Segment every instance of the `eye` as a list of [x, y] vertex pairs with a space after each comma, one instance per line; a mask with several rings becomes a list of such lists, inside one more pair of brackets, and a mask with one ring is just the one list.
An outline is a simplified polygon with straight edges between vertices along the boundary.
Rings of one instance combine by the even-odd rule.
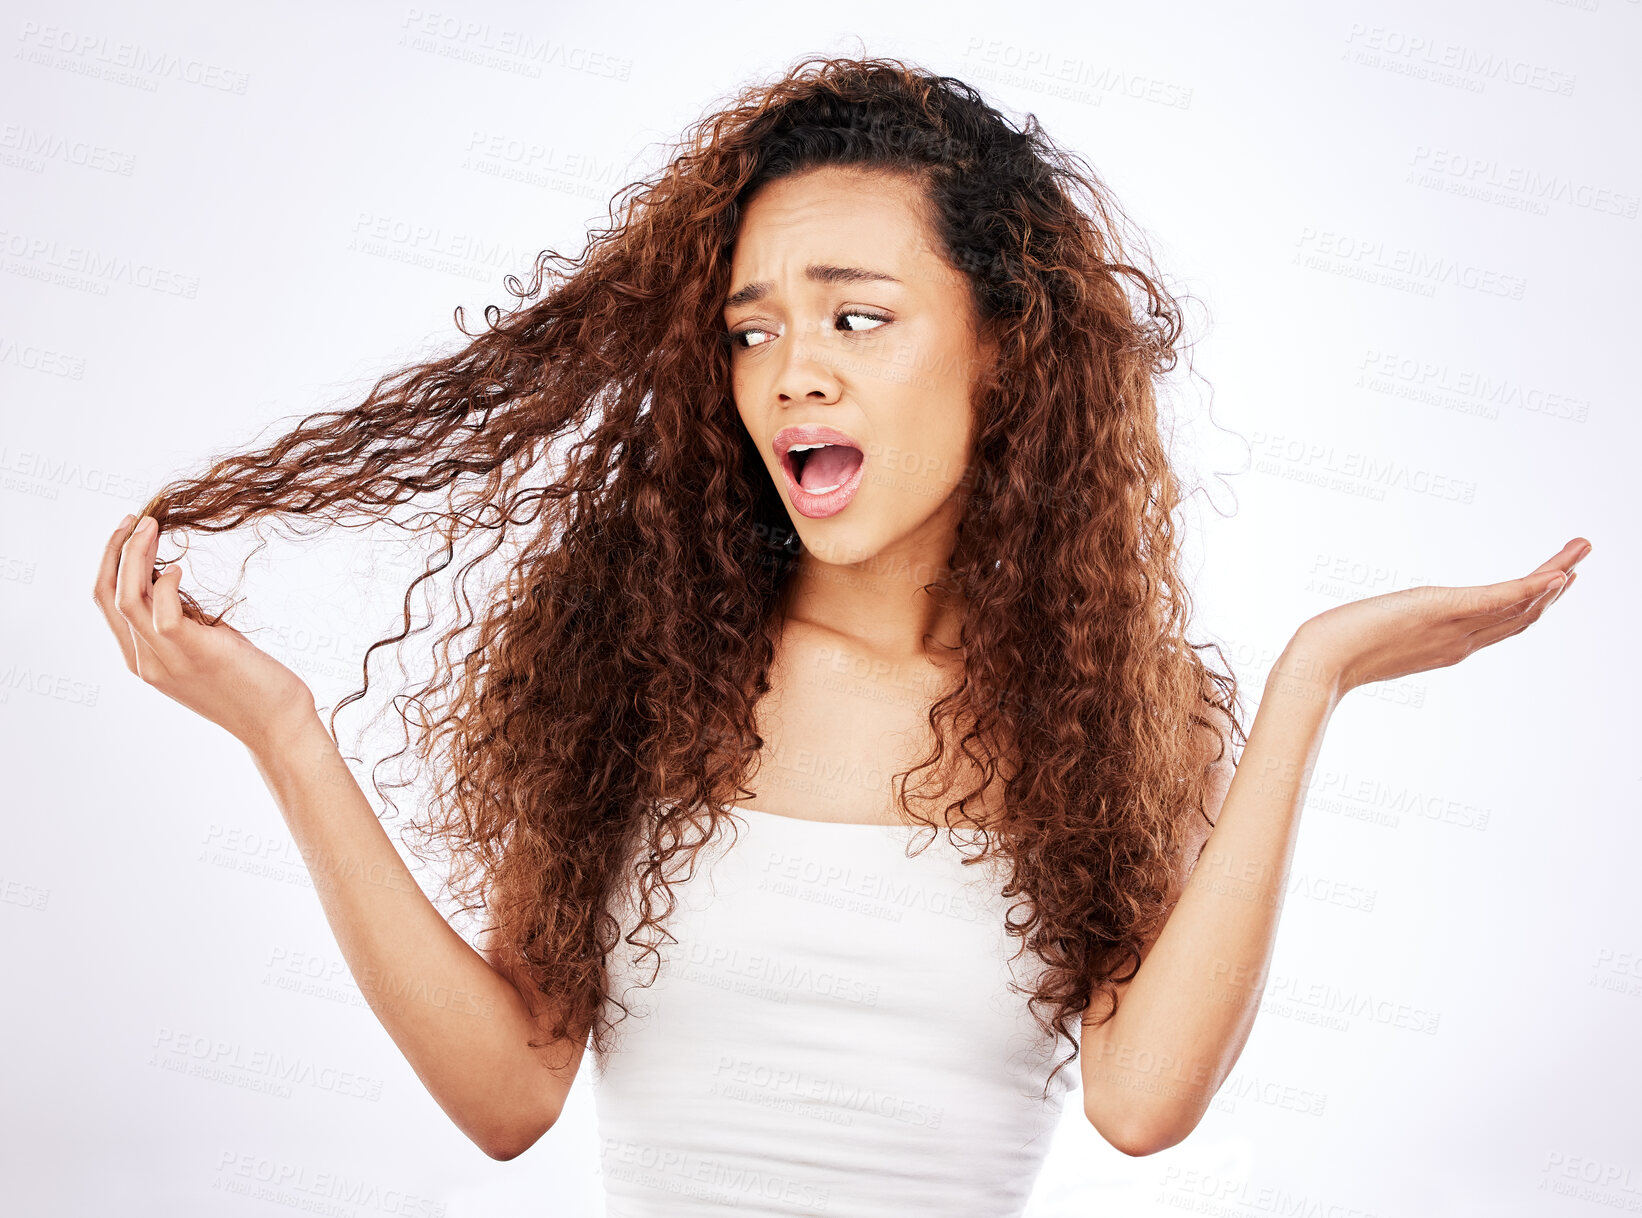
[[[766, 345], [764, 341], [753, 341], [751, 335], [768, 335], [773, 332], [757, 327], [748, 327], [728, 332], [725, 339], [733, 348], [746, 349]], [[888, 324], [891, 319], [877, 314], [856, 309], [844, 309], [834, 316], [835, 321], [847, 318], [864, 319], [878, 324], [868, 328], [846, 327], [845, 332], [851, 333], [870, 332], [880, 325]]]
[[[865, 319], [886, 325], [891, 319], [872, 313], [851, 309], [843, 311], [836, 316], [840, 318], [851, 317]], [[861, 332], [853, 329], [849, 332]]]
[[727, 336], [727, 340], [733, 348], [747, 349], [762, 344], [745, 341], [749, 335], [766, 334], [771, 332], [755, 327], [749, 327], [729, 332]]

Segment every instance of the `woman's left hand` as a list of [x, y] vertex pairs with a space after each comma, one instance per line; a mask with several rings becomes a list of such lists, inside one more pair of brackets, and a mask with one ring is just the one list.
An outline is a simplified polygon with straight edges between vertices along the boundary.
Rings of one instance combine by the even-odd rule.
[[1591, 551], [1591, 543], [1578, 536], [1527, 576], [1494, 584], [1469, 587], [1415, 587], [1338, 606], [1306, 621], [1297, 633], [1290, 650], [1312, 671], [1323, 670], [1336, 680], [1339, 695], [1358, 686], [1452, 665], [1480, 649], [1531, 626], [1577, 577], [1571, 569]]

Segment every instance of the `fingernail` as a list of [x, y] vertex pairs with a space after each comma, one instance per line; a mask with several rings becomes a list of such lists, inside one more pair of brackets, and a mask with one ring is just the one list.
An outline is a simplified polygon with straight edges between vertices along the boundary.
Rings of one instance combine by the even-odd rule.
[[141, 518], [137, 525], [135, 532], [140, 533], [144, 532], [153, 527], [155, 523], [152, 516], [146, 515]]
[[134, 518], [132, 514], [128, 513], [118, 523], [117, 528], [122, 529], [129, 528]]

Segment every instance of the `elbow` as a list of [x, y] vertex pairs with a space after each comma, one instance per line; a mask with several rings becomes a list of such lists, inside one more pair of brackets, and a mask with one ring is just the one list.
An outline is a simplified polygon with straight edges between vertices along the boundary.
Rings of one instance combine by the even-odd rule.
[[1144, 1157], [1156, 1154], [1173, 1147], [1185, 1139], [1189, 1131], [1172, 1135], [1151, 1134], [1138, 1137], [1132, 1137], [1115, 1146], [1120, 1152], [1131, 1157]]
[[1163, 1143], [1141, 1131], [1125, 1130], [1117, 1133], [1102, 1132], [1102, 1137], [1115, 1149], [1127, 1156], [1134, 1158], [1146, 1157], [1167, 1148], [1171, 1143]]
[[530, 1137], [499, 1140], [490, 1140], [480, 1143], [480, 1149], [491, 1159], [497, 1161], [509, 1161], [516, 1158], [534, 1145], [541, 1135], [537, 1135]]
[[511, 1142], [490, 1142], [479, 1144], [482, 1151], [492, 1160], [506, 1162], [518, 1157], [534, 1143], [519, 1141]]
[[549, 1121], [545, 1126], [536, 1126], [522, 1130], [517, 1129], [473, 1139], [488, 1158], [498, 1161], [509, 1161], [518, 1157], [528, 1150], [552, 1128], [553, 1122]]
[[1146, 1157], [1171, 1148], [1185, 1139], [1191, 1133], [1191, 1128], [1174, 1128], [1130, 1114], [1121, 1120], [1114, 1121], [1101, 1117], [1086, 1108], [1086, 1116], [1090, 1123], [1107, 1143], [1124, 1155], [1135, 1158]]

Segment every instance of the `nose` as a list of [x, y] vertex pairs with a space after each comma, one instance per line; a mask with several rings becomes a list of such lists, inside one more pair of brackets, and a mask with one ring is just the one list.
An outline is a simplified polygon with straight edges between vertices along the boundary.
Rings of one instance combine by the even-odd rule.
[[776, 371], [774, 387], [777, 398], [783, 405], [798, 401], [836, 402], [840, 391], [840, 382], [825, 356], [822, 346], [812, 334], [795, 335], [780, 354], [780, 363]]

